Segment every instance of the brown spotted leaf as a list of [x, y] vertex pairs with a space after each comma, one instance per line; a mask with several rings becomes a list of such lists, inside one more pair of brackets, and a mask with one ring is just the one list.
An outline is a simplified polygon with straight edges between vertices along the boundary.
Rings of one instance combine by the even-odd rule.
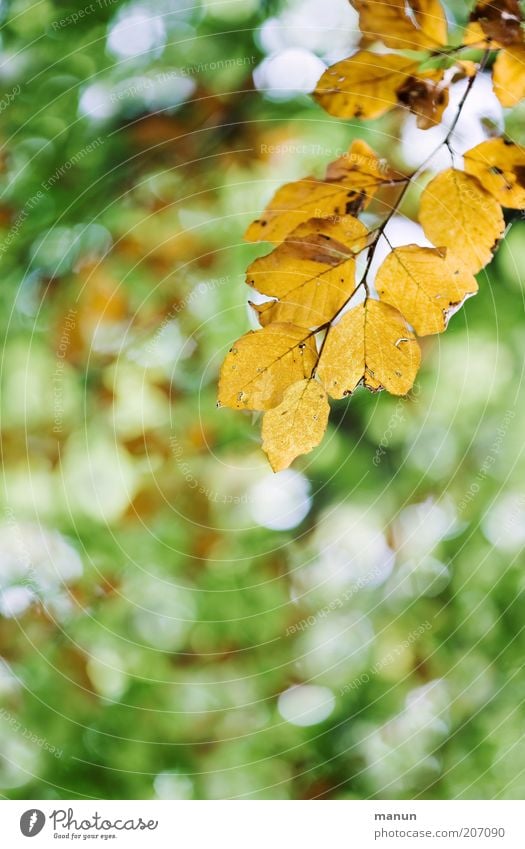
[[381, 184], [390, 181], [392, 175], [385, 169], [384, 164], [366, 143], [357, 140], [352, 143], [349, 151], [328, 166], [324, 180], [309, 177], [283, 186], [277, 191], [261, 217], [252, 223], [245, 234], [245, 238], [250, 241], [265, 241], [279, 243], [301, 223], [313, 218], [348, 215], [356, 215], [369, 204]]
[[504, 220], [500, 204], [483, 187], [477, 178], [456, 169], [447, 169], [436, 176], [423, 191], [420, 204], [419, 219], [427, 236], [436, 247], [446, 247], [458, 257], [475, 274], [490, 261], [504, 230]]
[[500, 46], [508, 46], [518, 44], [524, 40], [521, 25], [521, 12], [518, 0], [479, 0], [471, 14], [469, 26], [464, 43], [469, 45], [476, 42], [481, 38], [489, 46], [495, 47]]
[[355, 289], [355, 255], [366, 243], [367, 229], [358, 219], [348, 216], [337, 220], [323, 219], [311, 219], [297, 228], [272, 252], [254, 261], [247, 270], [247, 283], [265, 295], [279, 300], [261, 304], [255, 307], [262, 325], [277, 321], [290, 323], [304, 327], [318, 327], [329, 321], [337, 314]]
[[476, 177], [487, 191], [497, 199], [502, 206], [515, 209], [525, 209], [525, 149], [505, 138], [500, 137], [485, 141], [464, 154], [465, 170]]
[[255, 410], [268, 410], [280, 403], [284, 392], [291, 384], [310, 376], [317, 362], [317, 351], [313, 336], [306, 330], [290, 324], [277, 324], [269, 325], [261, 330], [248, 332], [232, 346], [223, 364], [220, 374], [218, 396], [219, 405], [236, 409]]
[[339, 399], [353, 392], [360, 383], [374, 391], [385, 389], [393, 395], [405, 395], [412, 387], [420, 365], [421, 354], [419, 346], [402, 315], [388, 304], [375, 300], [368, 299], [343, 315], [339, 323], [329, 330], [317, 368], [317, 374], [330, 396]]
[[448, 85], [443, 82], [444, 72], [439, 70], [433, 70], [408, 77], [404, 84], [397, 91], [398, 104], [405, 106], [416, 116], [418, 129], [428, 129], [440, 123], [444, 112], [449, 103], [449, 92]]
[[387, 257], [377, 272], [375, 285], [380, 298], [400, 311], [414, 329], [418, 336], [423, 336], [443, 332], [446, 328], [450, 317], [463, 303], [466, 298], [475, 294], [478, 290], [476, 279], [460, 261], [445, 249], [433, 249], [412, 244], [394, 249]]
[[328, 113], [337, 117], [372, 119], [380, 116], [398, 104], [398, 91], [417, 70], [417, 63], [397, 54], [378, 54], [367, 51], [360, 51], [353, 56], [336, 63], [325, 71], [318, 83], [313, 96]]
[[273, 470], [277, 472], [287, 468], [297, 456], [308, 453], [321, 442], [327, 426], [330, 410], [325, 390], [316, 379], [297, 381], [285, 391], [283, 399], [279, 405], [264, 414], [262, 426], [263, 449], [267, 455]]

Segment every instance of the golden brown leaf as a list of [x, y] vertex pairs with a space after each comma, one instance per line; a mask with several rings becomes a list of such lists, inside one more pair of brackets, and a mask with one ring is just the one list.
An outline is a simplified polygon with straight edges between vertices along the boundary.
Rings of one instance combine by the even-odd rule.
[[293, 325], [276, 323], [257, 331], [251, 331], [239, 339], [231, 348], [222, 366], [219, 382], [218, 400], [220, 405], [236, 409], [255, 410], [268, 410], [280, 403], [285, 389], [293, 383], [310, 376], [317, 360], [317, 352], [313, 336], [304, 329]]
[[343, 182], [346, 186], [354, 184], [358, 187], [361, 185], [363, 176], [374, 178], [373, 183], [378, 184], [388, 179], [389, 171], [384, 160], [381, 160], [370, 146], [362, 140], [357, 139], [352, 142], [348, 151], [327, 166], [324, 180], [332, 182]]
[[358, 219], [348, 216], [338, 220], [322, 219], [311, 219], [294, 230], [284, 242], [267, 255], [254, 261], [247, 270], [247, 283], [259, 290], [263, 294], [280, 300], [255, 306], [262, 325], [277, 321], [290, 323], [304, 327], [319, 327], [334, 317], [354, 290], [355, 268], [355, 253], [366, 244], [367, 229]]
[[267, 241], [279, 244], [296, 226], [308, 219], [344, 215], [356, 215], [369, 204], [381, 184], [390, 180], [391, 176], [374, 152], [366, 143], [358, 140], [352, 143], [349, 151], [328, 166], [324, 180], [309, 177], [283, 186], [277, 191], [261, 217], [250, 225], [245, 235], [248, 241]]
[[470, 30], [467, 35], [467, 39], [464, 43], [472, 43], [471, 39], [476, 37], [479, 27], [486, 43], [492, 46], [508, 46], [521, 43], [523, 39], [521, 27], [521, 12], [518, 0], [479, 0], [470, 16]]
[[327, 427], [330, 410], [325, 390], [318, 381], [310, 379], [296, 382], [285, 391], [282, 403], [264, 414], [262, 426], [263, 449], [266, 453], [274, 472], [280, 471], [288, 467], [297, 456], [308, 453], [320, 443]]
[[318, 365], [317, 374], [329, 394], [335, 398], [341, 398], [353, 392], [360, 382], [372, 390], [385, 389], [395, 395], [405, 395], [413, 385], [420, 363], [421, 354], [419, 346], [402, 315], [394, 308], [380, 301], [368, 299], [344, 315], [336, 326], [330, 329]]
[[417, 116], [417, 126], [421, 129], [427, 129], [440, 123], [444, 111], [448, 105], [449, 99], [449, 86], [443, 83], [444, 72], [440, 70], [434, 70], [408, 77], [404, 84], [396, 91], [399, 104], [406, 106], [411, 112]]
[[[465, 46], [487, 47], [490, 45], [490, 41], [484, 33], [479, 23], [475, 22], [469, 22], [463, 33], [462, 44]], [[496, 48], [498, 45], [494, 43], [493, 47]]]
[[419, 219], [428, 238], [438, 247], [446, 247], [455, 254], [475, 274], [488, 263], [504, 231], [504, 221], [500, 204], [486, 191], [475, 177], [454, 169], [447, 169], [436, 176], [428, 185], [422, 194], [419, 213]]
[[485, 141], [464, 154], [465, 166], [466, 171], [478, 178], [483, 187], [493, 195], [503, 207], [517, 209], [525, 209], [525, 149], [505, 138], [500, 137]]
[[376, 277], [375, 286], [382, 300], [399, 310], [420, 337], [442, 332], [446, 329], [450, 316], [461, 306], [465, 299], [478, 291], [478, 286], [475, 278], [462, 263], [445, 249], [433, 249], [413, 244], [394, 249], [387, 257], [379, 269]]
[[336, 160], [327, 166], [324, 182], [341, 184], [347, 191], [345, 210], [346, 214], [357, 215], [368, 206], [381, 184], [387, 183], [396, 176], [386, 165], [385, 161], [378, 158], [370, 146], [361, 140], [354, 140], [350, 146], [349, 150]]
[[403, 56], [395, 54], [377, 54], [366, 51], [360, 51], [350, 58], [338, 62], [326, 70], [319, 81], [314, 94], [315, 98], [325, 110], [336, 117], [369, 119], [378, 117], [398, 104], [397, 92], [417, 69], [417, 64]]
[[429, 48], [433, 49], [446, 44], [448, 39], [446, 16], [441, 3], [435, 0], [387, 0], [351, 0], [352, 5], [359, 13], [359, 24], [366, 41], [380, 40], [393, 49], [418, 50], [422, 48]]
[[494, 91], [500, 102], [505, 107], [515, 107], [525, 96], [525, 46], [520, 44], [499, 52], [493, 67], [493, 75]]

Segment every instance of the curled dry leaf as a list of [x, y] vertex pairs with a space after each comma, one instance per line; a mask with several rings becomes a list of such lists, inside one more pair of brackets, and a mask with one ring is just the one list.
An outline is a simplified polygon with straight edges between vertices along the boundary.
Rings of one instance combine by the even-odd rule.
[[354, 141], [346, 153], [328, 166], [324, 180], [319, 180], [314, 177], [310, 177], [282, 186], [276, 193], [260, 218], [251, 223], [244, 237], [249, 241], [265, 241], [279, 243], [302, 222], [314, 218], [357, 214], [368, 205], [382, 183], [389, 182], [392, 176], [370, 147], [362, 141]]
[[520, 44], [499, 52], [493, 67], [493, 77], [494, 91], [500, 102], [505, 107], [515, 107], [525, 96], [525, 46]]
[[417, 50], [424, 48], [434, 49], [447, 43], [447, 24], [445, 12], [439, 0], [351, 0], [351, 4], [359, 12], [359, 26], [366, 42], [380, 40], [389, 47], [394, 49]]
[[476, 279], [461, 262], [446, 249], [433, 249], [412, 244], [394, 249], [387, 257], [379, 269], [376, 277], [375, 286], [382, 300], [399, 310], [412, 326], [419, 337], [442, 332], [446, 329], [450, 316], [461, 307], [466, 298], [475, 294], [478, 290]]
[[436, 176], [423, 191], [420, 204], [419, 219], [428, 238], [438, 247], [446, 247], [455, 254], [475, 274], [490, 261], [504, 230], [504, 220], [500, 204], [483, 187], [477, 178], [455, 169], [447, 169]]
[[476, 5], [470, 16], [470, 24], [467, 45], [471, 42], [481, 30], [483, 40], [490, 46], [508, 46], [521, 43], [523, 39], [521, 27], [521, 12], [518, 0], [481, 0]]
[[449, 87], [443, 82], [444, 72], [432, 70], [408, 77], [404, 84], [397, 90], [397, 97], [399, 104], [407, 107], [417, 118], [417, 126], [421, 129], [427, 129], [440, 123], [444, 112], [449, 102]]
[[465, 170], [476, 177], [487, 191], [497, 199], [502, 206], [515, 209], [525, 209], [525, 149], [505, 138], [494, 138], [481, 143], [464, 154]]
[[342, 60], [326, 70], [321, 77], [314, 92], [314, 97], [325, 110], [336, 117], [369, 119], [378, 117], [397, 105], [398, 101], [398, 91], [417, 70], [418, 63], [397, 54], [377, 54], [366, 51], [360, 51], [350, 58]]
[[419, 346], [402, 315], [388, 304], [375, 300], [368, 299], [347, 312], [329, 332], [319, 360], [317, 374], [330, 396], [339, 399], [352, 393], [360, 383], [374, 391], [384, 389], [395, 395], [405, 395], [412, 387], [420, 365], [421, 355]]
[[219, 405], [236, 409], [255, 410], [268, 410], [280, 403], [286, 388], [295, 382], [311, 376], [317, 360], [317, 352], [314, 339], [305, 329], [289, 324], [277, 324], [269, 325], [261, 330], [248, 332], [232, 346], [222, 366], [219, 382], [218, 399]]
[[347, 215], [336, 221], [328, 219], [313, 219], [295, 229], [284, 242], [267, 255], [254, 261], [247, 270], [247, 283], [265, 295], [279, 300], [254, 306], [259, 315], [260, 324], [265, 325], [271, 322], [287, 322], [304, 327], [319, 327], [329, 321], [337, 314], [355, 289], [355, 253], [366, 245], [367, 228], [357, 219]]
[[325, 390], [316, 379], [297, 381], [286, 390], [282, 401], [278, 406], [264, 414], [262, 426], [263, 449], [267, 454], [273, 470], [277, 472], [288, 467], [297, 456], [308, 453], [321, 442], [327, 427], [330, 409]]

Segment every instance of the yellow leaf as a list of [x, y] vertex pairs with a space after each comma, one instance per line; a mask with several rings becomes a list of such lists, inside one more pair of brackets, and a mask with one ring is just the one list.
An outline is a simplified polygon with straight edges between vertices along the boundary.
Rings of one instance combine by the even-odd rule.
[[399, 104], [406, 106], [417, 118], [417, 126], [421, 129], [427, 129], [440, 123], [444, 112], [449, 103], [449, 87], [443, 82], [444, 74], [443, 70], [433, 70], [408, 77], [404, 84], [396, 91]]
[[288, 324], [272, 324], [261, 330], [249, 332], [239, 339], [231, 348], [223, 364], [220, 375], [218, 397], [219, 405], [236, 409], [255, 410], [268, 410], [280, 403], [285, 389], [293, 383], [310, 376], [317, 360], [317, 352], [313, 336], [304, 329]]
[[343, 181], [346, 187], [354, 184], [359, 189], [363, 182], [363, 177], [370, 177], [372, 186], [377, 185], [388, 179], [389, 171], [384, 161], [379, 159], [371, 147], [365, 142], [359, 139], [352, 142], [348, 151], [326, 167], [325, 181]]
[[481, 0], [476, 5], [470, 16], [470, 23], [464, 43], [468, 44], [472, 43], [472, 39], [481, 31], [482, 37], [486, 44], [492, 46], [506, 46], [521, 43], [523, 39], [521, 27], [521, 12], [518, 0]]
[[344, 315], [336, 326], [330, 329], [321, 354], [317, 370], [317, 375], [332, 398], [341, 398], [352, 393], [360, 382], [372, 390], [385, 389], [395, 395], [405, 395], [413, 385], [420, 364], [421, 354], [419, 346], [403, 317], [396, 309], [380, 301], [368, 299]]
[[359, 26], [367, 41], [381, 40], [385, 44], [393, 49], [418, 50], [422, 48], [435, 48], [446, 44], [448, 39], [446, 16], [441, 3], [435, 0], [350, 0], [360, 17]]
[[250, 225], [245, 235], [248, 241], [265, 241], [279, 243], [299, 224], [309, 219], [345, 215], [356, 215], [369, 204], [381, 183], [390, 181], [391, 176], [371, 148], [362, 141], [354, 141], [348, 152], [329, 165], [324, 180], [308, 177], [281, 187], [274, 196], [262, 216]]
[[475, 277], [464, 267], [462, 263], [445, 249], [433, 249], [413, 244], [395, 249], [387, 257], [378, 271], [375, 283], [376, 288], [382, 300], [399, 310], [420, 336], [443, 332], [446, 328], [450, 316], [461, 306], [465, 299], [479, 291]]
[[[324, 180], [329, 183], [338, 183], [347, 190], [345, 209], [346, 214], [357, 215], [368, 206], [381, 184], [388, 183], [397, 175], [388, 168], [384, 160], [380, 160], [373, 150], [363, 140], [354, 140], [348, 151], [336, 160], [328, 165]], [[352, 193], [347, 191], [352, 189]]]
[[273, 470], [277, 472], [287, 468], [297, 456], [308, 453], [321, 442], [327, 426], [330, 410], [325, 390], [317, 380], [303, 380], [295, 383], [287, 389], [280, 404], [264, 414], [262, 426], [263, 449], [267, 454]]
[[517, 209], [525, 209], [525, 149], [504, 138], [494, 138], [480, 144], [464, 154], [465, 166], [466, 171], [478, 178], [483, 187], [493, 195], [503, 207]]
[[525, 96], [525, 46], [520, 44], [499, 52], [493, 67], [493, 75], [494, 91], [500, 102], [505, 107], [515, 107]]
[[438, 247], [448, 247], [475, 274], [492, 259], [492, 255], [504, 231], [504, 221], [500, 204], [486, 191], [475, 177], [454, 169], [447, 169], [436, 176], [428, 185], [422, 194], [419, 213], [419, 219], [428, 238]]
[[417, 64], [403, 56], [395, 54], [377, 54], [366, 51], [360, 51], [350, 58], [342, 60], [326, 70], [319, 81], [314, 94], [315, 98], [325, 110], [336, 117], [369, 119], [378, 117], [398, 104], [397, 91], [417, 69]]
[[335, 221], [328, 219], [311, 219], [294, 230], [285, 241], [269, 254], [254, 261], [247, 270], [247, 283], [266, 295], [280, 300], [255, 306], [262, 325], [275, 321], [290, 323], [304, 327], [319, 327], [334, 318], [354, 290], [355, 268], [355, 253], [366, 244], [367, 229], [358, 219], [348, 216]]
[[[462, 44], [465, 46], [488, 46], [489, 40], [478, 22], [469, 22], [463, 34]], [[497, 47], [499, 45], [494, 44], [493, 47]]]

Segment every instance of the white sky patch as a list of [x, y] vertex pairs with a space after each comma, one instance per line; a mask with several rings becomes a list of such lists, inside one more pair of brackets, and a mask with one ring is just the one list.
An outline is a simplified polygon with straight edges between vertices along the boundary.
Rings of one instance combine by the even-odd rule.
[[262, 526], [274, 530], [286, 530], [296, 527], [305, 518], [312, 506], [312, 499], [310, 495], [310, 484], [305, 476], [295, 470], [286, 470], [274, 475], [269, 473], [251, 487], [249, 493], [250, 510], [253, 520]]
[[298, 685], [290, 688], [281, 694], [278, 699], [278, 711], [284, 719], [294, 725], [304, 727], [320, 723], [330, 716], [335, 706], [335, 697], [332, 691], [326, 687], [311, 685]]
[[315, 87], [326, 67], [322, 60], [311, 52], [303, 48], [288, 48], [263, 60], [254, 71], [253, 77], [256, 88], [264, 92], [272, 100], [288, 100], [300, 94], [310, 93]]
[[149, 58], [158, 57], [162, 53], [166, 39], [166, 34], [164, 24], [160, 16], [156, 16], [149, 10], [142, 6], [131, 7], [125, 8], [111, 27], [108, 36], [107, 43], [108, 51], [119, 58], [132, 58], [145, 55]]

